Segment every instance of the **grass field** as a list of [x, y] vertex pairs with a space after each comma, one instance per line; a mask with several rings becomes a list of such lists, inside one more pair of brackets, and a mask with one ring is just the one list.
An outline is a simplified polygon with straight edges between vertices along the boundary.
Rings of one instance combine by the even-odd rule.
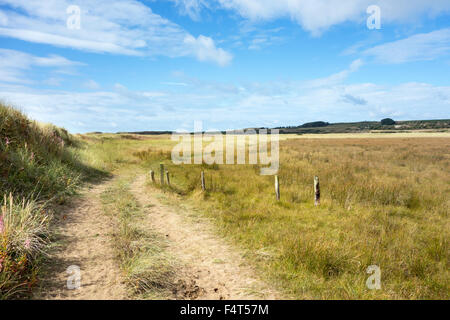
[[[272, 176], [259, 176], [259, 165], [174, 165], [170, 159], [170, 152], [174, 144], [169, 136], [93, 135], [82, 136], [88, 144], [83, 156], [87, 163], [99, 169], [120, 172], [136, 166], [155, 171], [158, 177], [159, 163], [163, 162], [170, 173], [172, 186], [163, 188], [172, 204], [179, 203], [188, 204], [214, 221], [222, 234], [232, 239], [247, 252], [248, 261], [256, 266], [274, 285], [295, 298], [352, 299], [449, 299], [449, 195], [450, 137], [442, 132], [439, 137], [396, 137], [372, 139], [351, 135], [334, 138], [323, 136], [319, 139], [298, 138], [289, 135], [280, 141], [280, 165], [281, 201], [276, 202]], [[381, 290], [369, 290], [365, 284], [368, 277], [366, 270], [369, 265], [379, 265], [382, 275]], [[320, 207], [314, 207], [312, 182], [315, 174], [321, 178], [322, 200]], [[203, 193], [200, 186], [200, 173], [205, 170], [207, 191]]]

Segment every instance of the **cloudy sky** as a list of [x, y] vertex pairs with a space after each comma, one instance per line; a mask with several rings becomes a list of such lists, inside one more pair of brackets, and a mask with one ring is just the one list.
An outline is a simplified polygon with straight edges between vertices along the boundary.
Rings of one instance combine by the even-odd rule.
[[[193, 129], [194, 120], [202, 120], [205, 129], [230, 129], [254, 126], [284, 126], [319, 120], [332, 122], [374, 120], [389, 117], [400, 120], [450, 118], [450, 1], [446, 0], [226, 0], [51, 0], [41, 1], [19, 0], [0, 0], [0, 99], [22, 109], [32, 118], [66, 127], [71, 132], [160, 130]], [[368, 28], [367, 21], [373, 22], [371, 9], [375, 4], [380, 10], [381, 29]]]

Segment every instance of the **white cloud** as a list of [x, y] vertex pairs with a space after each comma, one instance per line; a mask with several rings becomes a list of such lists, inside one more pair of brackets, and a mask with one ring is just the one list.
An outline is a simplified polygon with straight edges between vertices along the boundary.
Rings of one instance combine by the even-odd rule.
[[46, 57], [41, 57], [28, 55], [32, 58], [32, 64], [39, 66], [48, 67], [68, 67], [84, 65], [84, 63], [69, 60], [64, 57], [57, 55], [53, 54]]
[[217, 0], [223, 7], [237, 12], [244, 18], [254, 21], [259, 21], [272, 20], [285, 17], [290, 18], [300, 24], [305, 30], [309, 31], [315, 35], [318, 35], [332, 26], [349, 21], [361, 23], [365, 23], [367, 16], [366, 10], [369, 5], [378, 5], [381, 9], [382, 23], [398, 22], [402, 23], [415, 21], [420, 17], [424, 15], [431, 16], [435, 16], [445, 12], [450, 12], [450, 1], [446, 0], [435, 0], [431, 1], [415, 0], [354, 0], [350, 1], [334, 0], [279, 0], [275, 1], [271, 0]]
[[5, 13], [4, 13], [0, 11], [0, 26], [3, 26], [8, 24], [8, 18]]
[[363, 54], [373, 56], [377, 61], [385, 63], [400, 63], [425, 60], [432, 60], [450, 53], [450, 28], [446, 28], [428, 33], [417, 34], [408, 38], [379, 45], [363, 51]]
[[[87, 51], [102, 53], [143, 56], [155, 56], [162, 55], [172, 57], [194, 56], [198, 58], [200, 54], [185, 43], [185, 39], [192, 36], [185, 30], [178, 25], [152, 12], [151, 8], [136, 0], [79, 0], [73, 1], [65, 0], [39, 1], [17, 0], [0, 0], [0, 4], [6, 5], [14, 9], [6, 9], [0, 10], [0, 36], [10, 37], [32, 42], [41, 43]], [[78, 5], [81, 10], [81, 29], [77, 30], [67, 28], [66, 21], [70, 15], [65, 12], [69, 5]], [[222, 65], [224, 56], [229, 55], [222, 49], [212, 46], [203, 48], [205, 53], [199, 57], [208, 56], [208, 60]], [[214, 43], [212, 39], [205, 36], [200, 36], [208, 41]], [[220, 54], [217, 59], [213, 58], [218, 51]], [[3, 20], [2, 16], [8, 16], [7, 22]], [[212, 52], [206, 52], [209, 48]]]
[[54, 68], [59, 72], [69, 73], [74, 67], [84, 65], [83, 63], [72, 61], [57, 55], [51, 55], [44, 57], [35, 56], [24, 52], [0, 48], [0, 79], [2, 82], [19, 83], [31, 83], [32, 81], [26, 72], [33, 67]]
[[184, 15], [188, 15], [191, 19], [196, 21], [200, 20], [200, 18], [201, 12], [203, 8], [209, 8], [209, 7], [208, 3], [204, 0], [169, 0], [176, 4], [176, 6], [180, 8], [180, 12]]
[[359, 70], [360, 67], [364, 64], [363, 60], [359, 59], [357, 59], [352, 62], [348, 68], [344, 70], [324, 78], [321, 78], [307, 81], [305, 84], [305, 87], [321, 87], [335, 85], [340, 83], [347, 78], [350, 74], [355, 72]]
[[[447, 118], [450, 107], [450, 86], [436, 86], [424, 83], [406, 83], [398, 85], [378, 85], [369, 83], [355, 84], [344, 84], [341, 80], [327, 83], [323, 82], [320, 86], [310, 86], [304, 82], [266, 82], [236, 85], [214, 82], [210, 83], [199, 81], [184, 79], [190, 90], [144, 91], [133, 91], [120, 84], [116, 84], [113, 90], [95, 90], [91, 92], [80, 92], [45, 90], [36, 90], [23, 86], [0, 84], [0, 97], [23, 108], [32, 117], [42, 121], [51, 122], [65, 127], [73, 132], [100, 131], [129, 131], [177, 129], [183, 127], [190, 129], [194, 120], [203, 120], [205, 129], [209, 128], [224, 129], [255, 126], [296, 125], [310, 121], [321, 120], [333, 122], [340, 121], [381, 120], [384, 116], [399, 119]], [[360, 64], [356, 62], [347, 71], [353, 70]], [[116, 123], [117, 127], [111, 126]]]
[[232, 59], [232, 55], [224, 50], [216, 47], [214, 42], [211, 38], [200, 35], [200, 36], [196, 38], [190, 35], [187, 35], [184, 40], [184, 42], [190, 50], [192, 54], [196, 56], [198, 60], [203, 61], [213, 61], [217, 62], [221, 66], [225, 66], [229, 64]]

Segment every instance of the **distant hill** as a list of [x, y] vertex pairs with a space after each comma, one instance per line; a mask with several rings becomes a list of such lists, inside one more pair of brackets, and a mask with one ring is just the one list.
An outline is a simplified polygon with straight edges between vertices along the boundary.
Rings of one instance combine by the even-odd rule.
[[[402, 121], [395, 121], [395, 124], [391, 125], [382, 125], [381, 122], [375, 121], [370, 121], [347, 123], [329, 123], [321, 121], [317, 122], [307, 123], [299, 126], [281, 127], [275, 129], [279, 129], [281, 134], [309, 134], [314, 133], [318, 134], [337, 133], [352, 133], [376, 131], [381, 131], [390, 132], [408, 130], [429, 130], [450, 129], [450, 119], [445, 119], [441, 120], [424, 120]], [[328, 125], [317, 126], [321, 123]]]
[[117, 132], [117, 134], [130, 134], [147, 135], [157, 135], [172, 134], [172, 131], [141, 131], [137, 132]]
[[[396, 121], [392, 122], [388, 121], [384, 121], [383, 123], [393, 123], [395, 124], [384, 125], [379, 121], [370, 121], [341, 123], [330, 123], [323, 121], [310, 122], [297, 126], [278, 127], [273, 129], [279, 129], [281, 134], [317, 134], [340, 133], [355, 133], [375, 131], [394, 132], [412, 130], [437, 130], [450, 129], [450, 119], [444, 119], [440, 120], [424, 120]], [[138, 132], [118, 132], [118, 134], [158, 135], [171, 134], [173, 131], [142, 131]], [[245, 128], [257, 130], [269, 128], [260, 127], [262, 128]], [[238, 129], [235, 133], [239, 133]]]

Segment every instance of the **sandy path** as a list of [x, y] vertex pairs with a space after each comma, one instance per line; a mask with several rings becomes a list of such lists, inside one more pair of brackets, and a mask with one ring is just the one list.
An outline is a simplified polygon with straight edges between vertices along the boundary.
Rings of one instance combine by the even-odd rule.
[[[50, 251], [50, 260], [44, 272], [45, 278], [41, 279], [41, 284], [34, 297], [36, 299], [76, 299], [85, 300], [98, 299], [102, 300], [127, 299], [127, 290], [121, 280], [121, 274], [111, 246], [111, 237], [112, 223], [103, 212], [99, 196], [111, 182], [91, 187], [84, 191], [82, 197], [74, 200], [70, 206], [57, 214], [56, 231], [57, 235], [56, 246]], [[70, 265], [80, 266], [81, 274], [81, 285], [79, 289], [71, 290], [67, 289], [67, 280], [70, 275], [66, 271]]]
[[[181, 267], [174, 280], [177, 289], [173, 292], [172, 299], [233, 299], [237, 300], [254, 299], [281, 299], [280, 294], [255, 276], [255, 271], [245, 261], [241, 252], [214, 232], [214, 228], [208, 220], [195, 217], [187, 211], [181, 212], [163, 204], [145, 188], [145, 176], [138, 176], [131, 186], [131, 191], [149, 216], [145, 221], [149, 228], [167, 237], [168, 243], [167, 251], [179, 261]], [[45, 277], [41, 279], [39, 288], [35, 290], [34, 299], [114, 300], [130, 298], [125, 285], [111, 246], [113, 223], [103, 212], [99, 195], [113, 182], [108, 182], [90, 188], [84, 191], [82, 197], [76, 199], [61, 212], [57, 214], [55, 244], [50, 253], [50, 258], [43, 273]], [[67, 268], [74, 265], [79, 266], [81, 273], [81, 288], [73, 290], [67, 289]]]
[[169, 207], [164, 205], [151, 194], [145, 186], [145, 176], [139, 176], [130, 189], [148, 213], [149, 223], [155, 231], [165, 235], [169, 242], [167, 250], [183, 263], [184, 269], [178, 276], [183, 292], [176, 292], [174, 298], [179, 299], [183, 298], [190, 299], [234, 299], [238, 300], [255, 299], [280, 299], [280, 294], [255, 277], [255, 271], [243, 260], [242, 253], [216, 234], [210, 222], [205, 219], [194, 218], [187, 212], [179, 212]]

